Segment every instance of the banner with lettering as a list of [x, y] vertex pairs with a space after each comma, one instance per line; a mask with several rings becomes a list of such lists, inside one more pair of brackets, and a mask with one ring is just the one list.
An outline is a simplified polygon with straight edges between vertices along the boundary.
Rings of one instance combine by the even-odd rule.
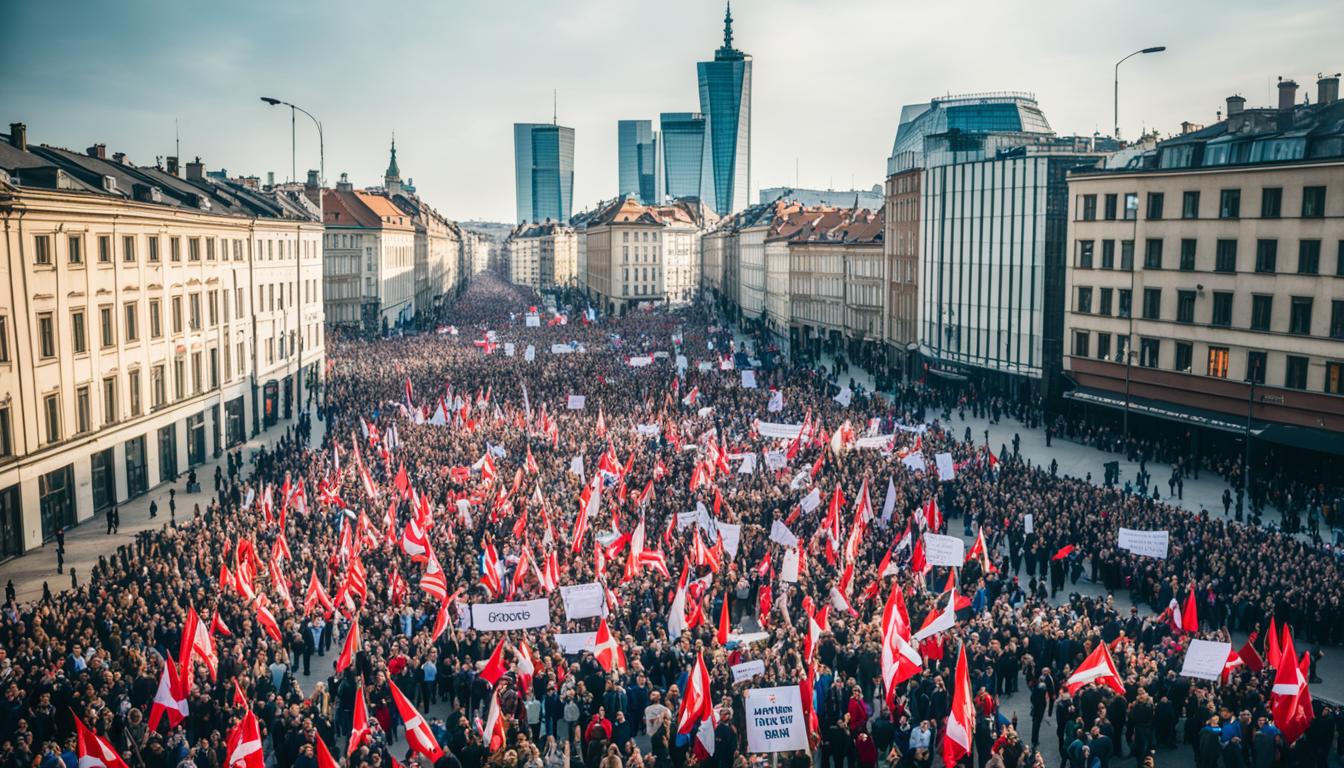
[[472, 614], [472, 627], [479, 631], [504, 631], [526, 629], [551, 625], [548, 600], [544, 599], [535, 600], [497, 603], [472, 604], [471, 608]]
[[744, 700], [748, 753], [772, 753], [808, 749], [807, 734], [799, 686], [786, 686], [746, 690]]

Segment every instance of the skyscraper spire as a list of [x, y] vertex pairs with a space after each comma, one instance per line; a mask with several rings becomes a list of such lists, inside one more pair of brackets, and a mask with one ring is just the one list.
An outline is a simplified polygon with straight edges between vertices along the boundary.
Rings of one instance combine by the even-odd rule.
[[729, 0], [726, 4], [726, 8], [724, 20], [724, 49], [732, 49], [732, 31], [731, 2]]

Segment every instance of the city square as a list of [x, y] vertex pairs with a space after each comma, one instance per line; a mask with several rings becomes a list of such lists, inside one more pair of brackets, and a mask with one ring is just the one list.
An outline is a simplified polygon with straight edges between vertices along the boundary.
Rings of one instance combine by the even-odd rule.
[[[128, 87], [123, 103], [96, 95], [107, 77], [147, 78], [155, 53], [128, 54], [97, 73], [55, 66], [85, 44], [93, 54], [152, 13], [142, 5], [83, 9], [102, 31], [55, 30], [51, 53], [25, 42], [3, 57], [8, 133], [0, 134], [0, 213], [9, 288], [0, 299], [0, 768], [1110, 768], [1111, 766], [1339, 766], [1344, 759], [1344, 103], [1331, 73], [1330, 17], [1304, 5], [1291, 35], [1269, 23], [1244, 60], [1211, 77], [1198, 63], [1210, 31], [1126, 22], [1098, 34], [1116, 55], [1043, 40], [1053, 55], [1089, 62], [1085, 96], [1072, 77], [1032, 63], [946, 65], [870, 51], [873, 32], [851, 25], [900, 19], [901, 12], [877, 3], [794, 8], [803, 38], [765, 3], [701, 4], [667, 23], [663, 39], [618, 39], [652, 9], [583, 2], [511, 61], [481, 53], [505, 23], [500, 9], [423, 7], [401, 61], [481, 78], [497, 91], [476, 91], [444, 141], [410, 66], [338, 78], [367, 90], [367, 105], [332, 97], [330, 76], [276, 67], [289, 53], [233, 50]], [[882, 125], [852, 128], [802, 117], [788, 132], [774, 117], [846, 58], [890, 55], [921, 72], [868, 108], [857, 99], [826, 106]], [[260, 23], [259, 41], [297, 26], [283, 9], [201, 10], [219, 32]], [[636, 67], [564, 86], [569, 69], [647, 53], [677, 73], [644, 79]], [[367, 20], [340, 3], [312, 28], [339, 38]], [[955, 90], [1031, 76], [1046, 90]], [[153, 107], [158, 87], [220, 89]], [[50, 7], [16, 9], [33, 26], [52, 26], [60, 16]], [[574, 55], [551, 73], [528, 68], [554, 50]], [[501, 97], [521, 88], [547, 111]], [[1264, 22], [1262, 11], [1235, 9], [1238, 24]], [[223, 131], [210, 110], [247, 117]], [[861, 171], [846, 190], [818, 180]]]

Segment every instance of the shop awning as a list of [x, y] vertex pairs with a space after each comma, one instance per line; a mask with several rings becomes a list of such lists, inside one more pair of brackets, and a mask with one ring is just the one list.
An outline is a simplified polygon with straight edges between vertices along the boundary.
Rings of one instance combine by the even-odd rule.
[[1268, 425], [1259, 437], [1264, 440], [1302, 449], [1339, 455], [1344, 455], [1344, 434], [1316, 428], [1275, 423]]
[[[1140, 397], [1130, 396], [1128, 409], [1132, 412], [1187, 424], [1228, 432], [1244, 434], [1247, 430], [1247, 421], [1220, 412]], [[1124, 395], [1093, 388], [1081, 387], [1065, 393], [1066, 398], [1079, 402], [1122, 410], [1126, 408]], [[1251, 433], [1258, 437], [1269, 425], [1260, 421], [1251, 421]]]

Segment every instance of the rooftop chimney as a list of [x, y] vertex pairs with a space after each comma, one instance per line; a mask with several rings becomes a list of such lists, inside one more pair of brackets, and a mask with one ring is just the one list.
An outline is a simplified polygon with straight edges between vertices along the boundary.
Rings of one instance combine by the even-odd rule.
[[1318, 77], [1317, 85], [1318, 89], [1317, 104], [1320, 105], [1330, 104], [1338, 100], [1339, 94], [1339, 83], [1340, 73], [1330, 75], [1322, 75]]
[[102, 160], [106, 160], [106, 144], [99, 143], [91, 146], [86, 149], [86, 154], [90, 157]]
[[267, 171], [267, 182], [266, 186], [269, 188], [274, 187], [275, 183], [275, 176], [274, 171]]
[[194, 161], [185, 164], [186, 179], [192, 181], [204, 181], [204, 167], [199, 157], [196, 157]]
[[166, 172], [171, 175], [176, 176], [178, 175], [179, 165], [178, 157], [174, 156], [168, 156], [166, 159]]
[[26, 134], [26, 124], [19, 122], [10, 124], [10, 143], [16, 148], [22, 151], [26, 151], [27, 147]]
[[307, 179], [304, 186], [310, 188], [315, 188], [319, 186], [319, 176], [317, 170], [308, 170], [307, 175]]
[[1246, 99], [1239, 95], [1233, 95], [1226, 98], [1227, 112], [1227, 117], [1243, 112]]
[[1291, 111], [1294, 107], [1296, 103], [1296, 97], [1297, 83], [1290, 79], [1285, 80], [1281, 79], [1278, 83], [1278, 92], [1279, 96], [1278, 107], [1279, 111]]
[[126, 160], [126, 153], [122, 152], [117, 152], [113, 154], [113, 160], [120, 164], [125, 164]]

